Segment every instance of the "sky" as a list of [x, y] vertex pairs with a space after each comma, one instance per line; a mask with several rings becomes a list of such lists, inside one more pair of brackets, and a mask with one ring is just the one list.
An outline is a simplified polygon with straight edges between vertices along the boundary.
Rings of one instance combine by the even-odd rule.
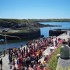
[[9, 18], [24, 19], [43, 19], [58, 18], [70, 18], [70, 0], [0, 0], [0, 18]]

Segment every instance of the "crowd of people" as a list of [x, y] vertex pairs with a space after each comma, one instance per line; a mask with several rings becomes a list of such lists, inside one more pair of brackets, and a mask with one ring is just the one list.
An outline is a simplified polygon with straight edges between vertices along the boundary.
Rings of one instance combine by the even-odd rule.
[[47, 49], [47, 47], [51, 46], [49, 45], [53, 45], [57, 46], [57, 40], [56, 38], [55, 43], [54, 45], [53, 38], [49, 37], [47, 38], [41, 38], [36, 40], [32, 40], [27, 43], [26, 46], [22, 47], [24, 46], [22, 44], [20, 48], [9, 48], [8, 51], [8, 57], [9, 61], [10, 69], [15, 70], [47, 70], [45, 69], [47, 60], [44, 61], [43, 64], [39, 61], [38, 61], [42, 56], [43, 51], [46, 49]]

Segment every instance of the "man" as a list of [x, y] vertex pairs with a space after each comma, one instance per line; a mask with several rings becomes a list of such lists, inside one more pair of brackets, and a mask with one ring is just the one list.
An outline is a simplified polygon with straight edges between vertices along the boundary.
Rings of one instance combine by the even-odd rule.
[[68, 40], [68, 45], [70, 48], [70, 37]]
[[1, 70], [2, 70], [2, 62], [3, 64], [2, 59], [1, 57], [0, 62], [1, 66]]

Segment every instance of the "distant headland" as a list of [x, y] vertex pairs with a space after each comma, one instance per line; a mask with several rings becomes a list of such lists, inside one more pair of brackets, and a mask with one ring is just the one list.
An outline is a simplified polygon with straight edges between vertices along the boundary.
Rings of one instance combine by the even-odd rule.
[[[57, 25], [53, 25], [45, 24], [47, 25], [41, 24], [39, 23], [44, 22], [70, 22], [70, 19], [4, 19], [0, 18], [0, 39], [4, 39], [5, 37], [6, 36], [7, 36], [7, 39], [11, 39], [11, 40], [19, 38], [22, 39], [30, 39], [37, 38], [41, 36], [40, 33], [40, 28], [43, 27], [60, 27], [60, 25], [55, 24]], [[5, 34], [6, 34], [7, 35], [5, 35]]]

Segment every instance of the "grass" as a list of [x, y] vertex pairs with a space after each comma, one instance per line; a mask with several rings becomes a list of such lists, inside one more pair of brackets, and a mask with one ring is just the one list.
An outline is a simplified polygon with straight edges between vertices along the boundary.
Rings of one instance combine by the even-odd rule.
[[57, 58], [57, 54], [61, 53], [60, 52], [60, 47], [56, 49], [53, 53], [51, 57], [48, 62], [49, 69], [50, 67], [51, 69], [52, 70], [56, 70], [58, 59]]

